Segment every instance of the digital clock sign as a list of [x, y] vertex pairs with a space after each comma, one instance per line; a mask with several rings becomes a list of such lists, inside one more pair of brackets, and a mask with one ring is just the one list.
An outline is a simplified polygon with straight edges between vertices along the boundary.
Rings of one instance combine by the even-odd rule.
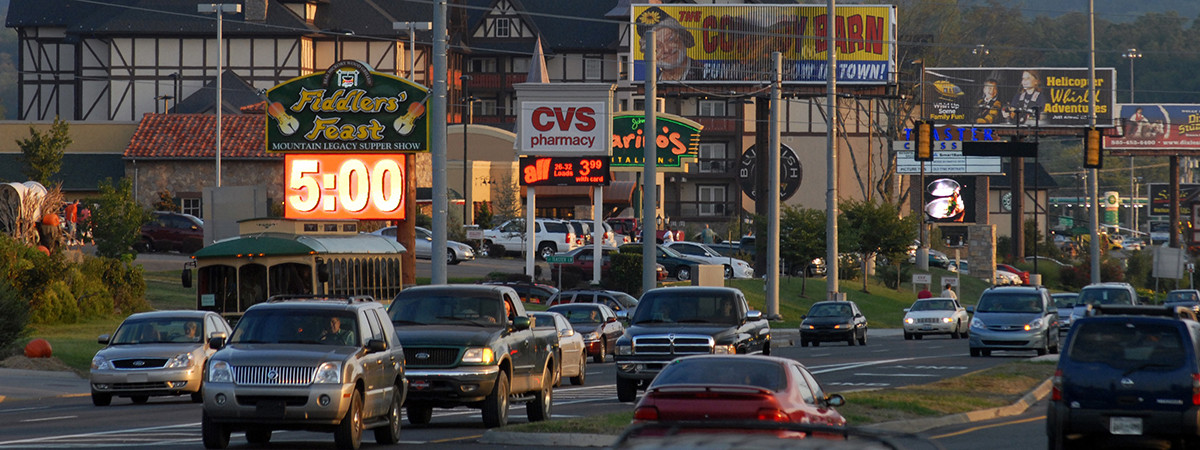
[[610, 157], [604, 156], [593, 157], [520, 157], [520, 186], [589, 186], [608, 185], [610, 181], [609, 164]]
[[285, 217], [291, 219], [352, 219], [369, 220], [374, 219], [405, 220], [404, 209], [405, 155], [360, 154], [287, 154], [285, 158]]

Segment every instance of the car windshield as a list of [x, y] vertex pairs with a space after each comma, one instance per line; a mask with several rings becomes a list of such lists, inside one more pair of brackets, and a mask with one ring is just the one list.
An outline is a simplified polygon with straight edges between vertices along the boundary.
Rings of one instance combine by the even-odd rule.
[[[787, 382], [784, 369], [779, 363], [755, 360], [735, 360], [731, 358], [684, 358], [671, 363], [656, 376], [650, 388], [654, 388], [673, 385], [725, 385], [752, 386], [777, 391], [785, 390]], [[737, 370], [728, 370], [736, 364]]]
[[630, 308], [636, 307], [638, 304], [638, 300], [635, 298], [627, 294], [617, 292], [619, 293], [614, 293], [614, 296], [617, 300], [623, 307]]
[[1079, 323], [1079, 328], [1075, 333], [1067, 353], [1072, 361], [1102, 363], [1121, 369], [1132, 370], [1174, 369], [1183, 365], [1186, 355], [1180, 331], [1176, 326], [1162, 323], [1139, 323], [1135, 321], [1096, 321]]
[[819, 304], [813, 305], [808, 314], [809, 317], [851, 317], [851, 308], [848, 304], [825, 303], [821, 303]]
[[435, 294], [406, 291], [398, 295], [389, 307], [389, 314], [393, 323], [399, 326], [412, 325], [458, 325], [497, 326], [506, 322], [504, 302], [498, 297], [493, 295], [472, 295], [460, 292]]
[[737, 305], [738, 300], [733, 294], [719, 293], [701, 293], [685, 289], [669, 289], [662, 292], [650, 293], [645, 295], [639, 300], [635, 315], [631, 322], [635, 324], [681, 322], [735, 324], [740, 320]]
[[660, 248], [666, 256], [670, 257], [679, 258], [683, 258], [683, 255], [677, 251], [668, 247], [662, 246], [657, 247]]
[[269, 343], [337, 345], [342, 346], [359, 345], [359, 338], [355, 316], [350, 312], [325, 309], [314, 309], [293, 308], [287, 309], [270, 309], [250, 310], [239, 320], [230, 341], [231, 344]]
[[571, 324], [597, 324], [603, 322], [603, 316], [598, 308], [587, 307], [587, 305], [566, 305], [568, 306], [553, 307], [547, 311], [556, 312], [565, 316]]
[[133, 320], [122, 323], [110, 341], [111, 345], [123, 345], [157, 343], [198, 343], [202, 341], [202, 325], [200, 319], [184, 318], [156, 318]]
[[1075, 306], [1092, 305], [1132, 305], [1133, 301], [1128, 291], [1124, 289], [1114, 288], [1098, 288], [1094, 289], [1085, 289], [1080, 293]]
[[1073, 294], [1071, 295], [1057, 295], [1053, 296], [1053, 299], [1057, 308], [1068, 308], [1073, 307], [1076, 300], [1078, 296]]
[[985, 295], [981, 298], [975, 312], [982, 313], [1039, 313], [1044, 311], [1040, 295], [1035, 293], [1028, 294], [1018, 293], [991, 293]]
[[910, 309], [910, 311], [951, 311], [955, 310], [954, 302], [952, 300], [944, 299], [937, 299], [933, 300], [923, 300], [915, 302]]
[[1196, 291], [1173, 291], [1167, 294], [1166, 302], [1193, 303], [1200, 302], [1200, 296], [1198, 296]]

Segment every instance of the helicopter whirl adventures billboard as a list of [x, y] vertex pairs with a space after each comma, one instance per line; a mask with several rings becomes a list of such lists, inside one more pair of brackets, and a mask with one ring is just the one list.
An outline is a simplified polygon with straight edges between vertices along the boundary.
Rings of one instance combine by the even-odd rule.
[[[1076, 128], [1089, 126], [1091, 111], [1091, 102], [1088, 94], [1090, 77], [1087, 68], [925, 68], [922, 80], [922, 99], [926, 113], [924, 119], [943, 125], [1006, 127]], [[1096, 124], [1100, 127], [1110, 127], [1114, 125], [1115, 97], [1115, 71], [1111, 68], [1097, 68], [1095, 72], [1097, 89], [1095, 93]]]

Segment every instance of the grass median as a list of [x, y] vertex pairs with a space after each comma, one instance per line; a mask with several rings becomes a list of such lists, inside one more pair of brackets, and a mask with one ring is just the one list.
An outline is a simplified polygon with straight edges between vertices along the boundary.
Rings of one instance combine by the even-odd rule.
[[[1014, 361], [968, 374], [923, 385], [845, 393], [847, 404], [837, 409], [852, 427], [894, 421], [927, 418], [1011, 405], [1051, 376], [1057, 365], [1053, 362]], [[518, 424], [505, 427], [502, 431], [541, 433], [581, 433], [619, 435], [632, 421], [633, 411], [623, 411], [603, 415]]]

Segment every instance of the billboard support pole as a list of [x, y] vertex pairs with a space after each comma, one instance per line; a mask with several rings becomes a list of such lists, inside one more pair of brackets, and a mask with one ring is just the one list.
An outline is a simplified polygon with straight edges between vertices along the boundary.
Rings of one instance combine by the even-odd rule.
[[[446, 148], [447, 125], [445, 120], [447, 108], [447, 80], [444, 74], [448, 73], [447, 46], [447, 0], [437, 0], [433, 9], [433, 73], [439, 75], [430, 77], [433, 81], [433, 88], [430, 94], [430, 130], [432, 181], [432, 228], [431, 285], [447, 284], [447, 231], [449, 227], [447, 218], [448, 208], [446, 170]], [[408, 219], [414, 225], [417, 217], [409, 217]], [[412, 229], [413, 225], [405, 224], [406, 229]]]
[[[1092, 197], [1089, 201], [1090, 205], [1089, 217], [1090, 221], [1090, 266], [1091, 283], [1101, 283], [1099, 229], [1098, 170], [1092, 167], [1088, 172], [1088, 194]], [[1089, 0], [1088, 10], [1089, 18], [1089, 96], [1089, 128], [1094, 128], [1096, 124], [1096, 98], [1095, 93], [1096, 89], [1095, 66], [1095, 15], [1094, 0]]]
[[642, 233], [642, 286], [644, 292], [657, 287], [656, 258], [656, 226], [652, 226], [651, 219], [655, 217], [658, 197], [656, 184], [657, 176], [656, 160], [657, 156], [657, 72], [655, 30], [651, 29], [645, 33], [644, 41], [646, 46], [645, 61], [645, 114], [644, 133], [646, 137], [643, 152], [643, 189], [642, 204], [643, 210]]
[[769, 129], [769, 144], [768, 191], [766, 195], [768, 199], [767, 266], [766, 316], [770, 319], [779, 319], [780, 244], [780, 184], [781, 94], [782, 53], [773, 51], [772, 59], [771, 107]]
[[838, 119], [836, 108], [836, 81], [837, 67], [836, 40], [836, 0], [827, 0], [826, 50], [827, 54], [827, 107], [828, 111], [827, 148], [826, 238], [826, 256], [828, 300], [842, 300], [839, 285], [839, 255], [837, 219], [838, 215], [837, 200], [838, 196], [837, 187], [838, 179], [837, 146], [836, 142]]

